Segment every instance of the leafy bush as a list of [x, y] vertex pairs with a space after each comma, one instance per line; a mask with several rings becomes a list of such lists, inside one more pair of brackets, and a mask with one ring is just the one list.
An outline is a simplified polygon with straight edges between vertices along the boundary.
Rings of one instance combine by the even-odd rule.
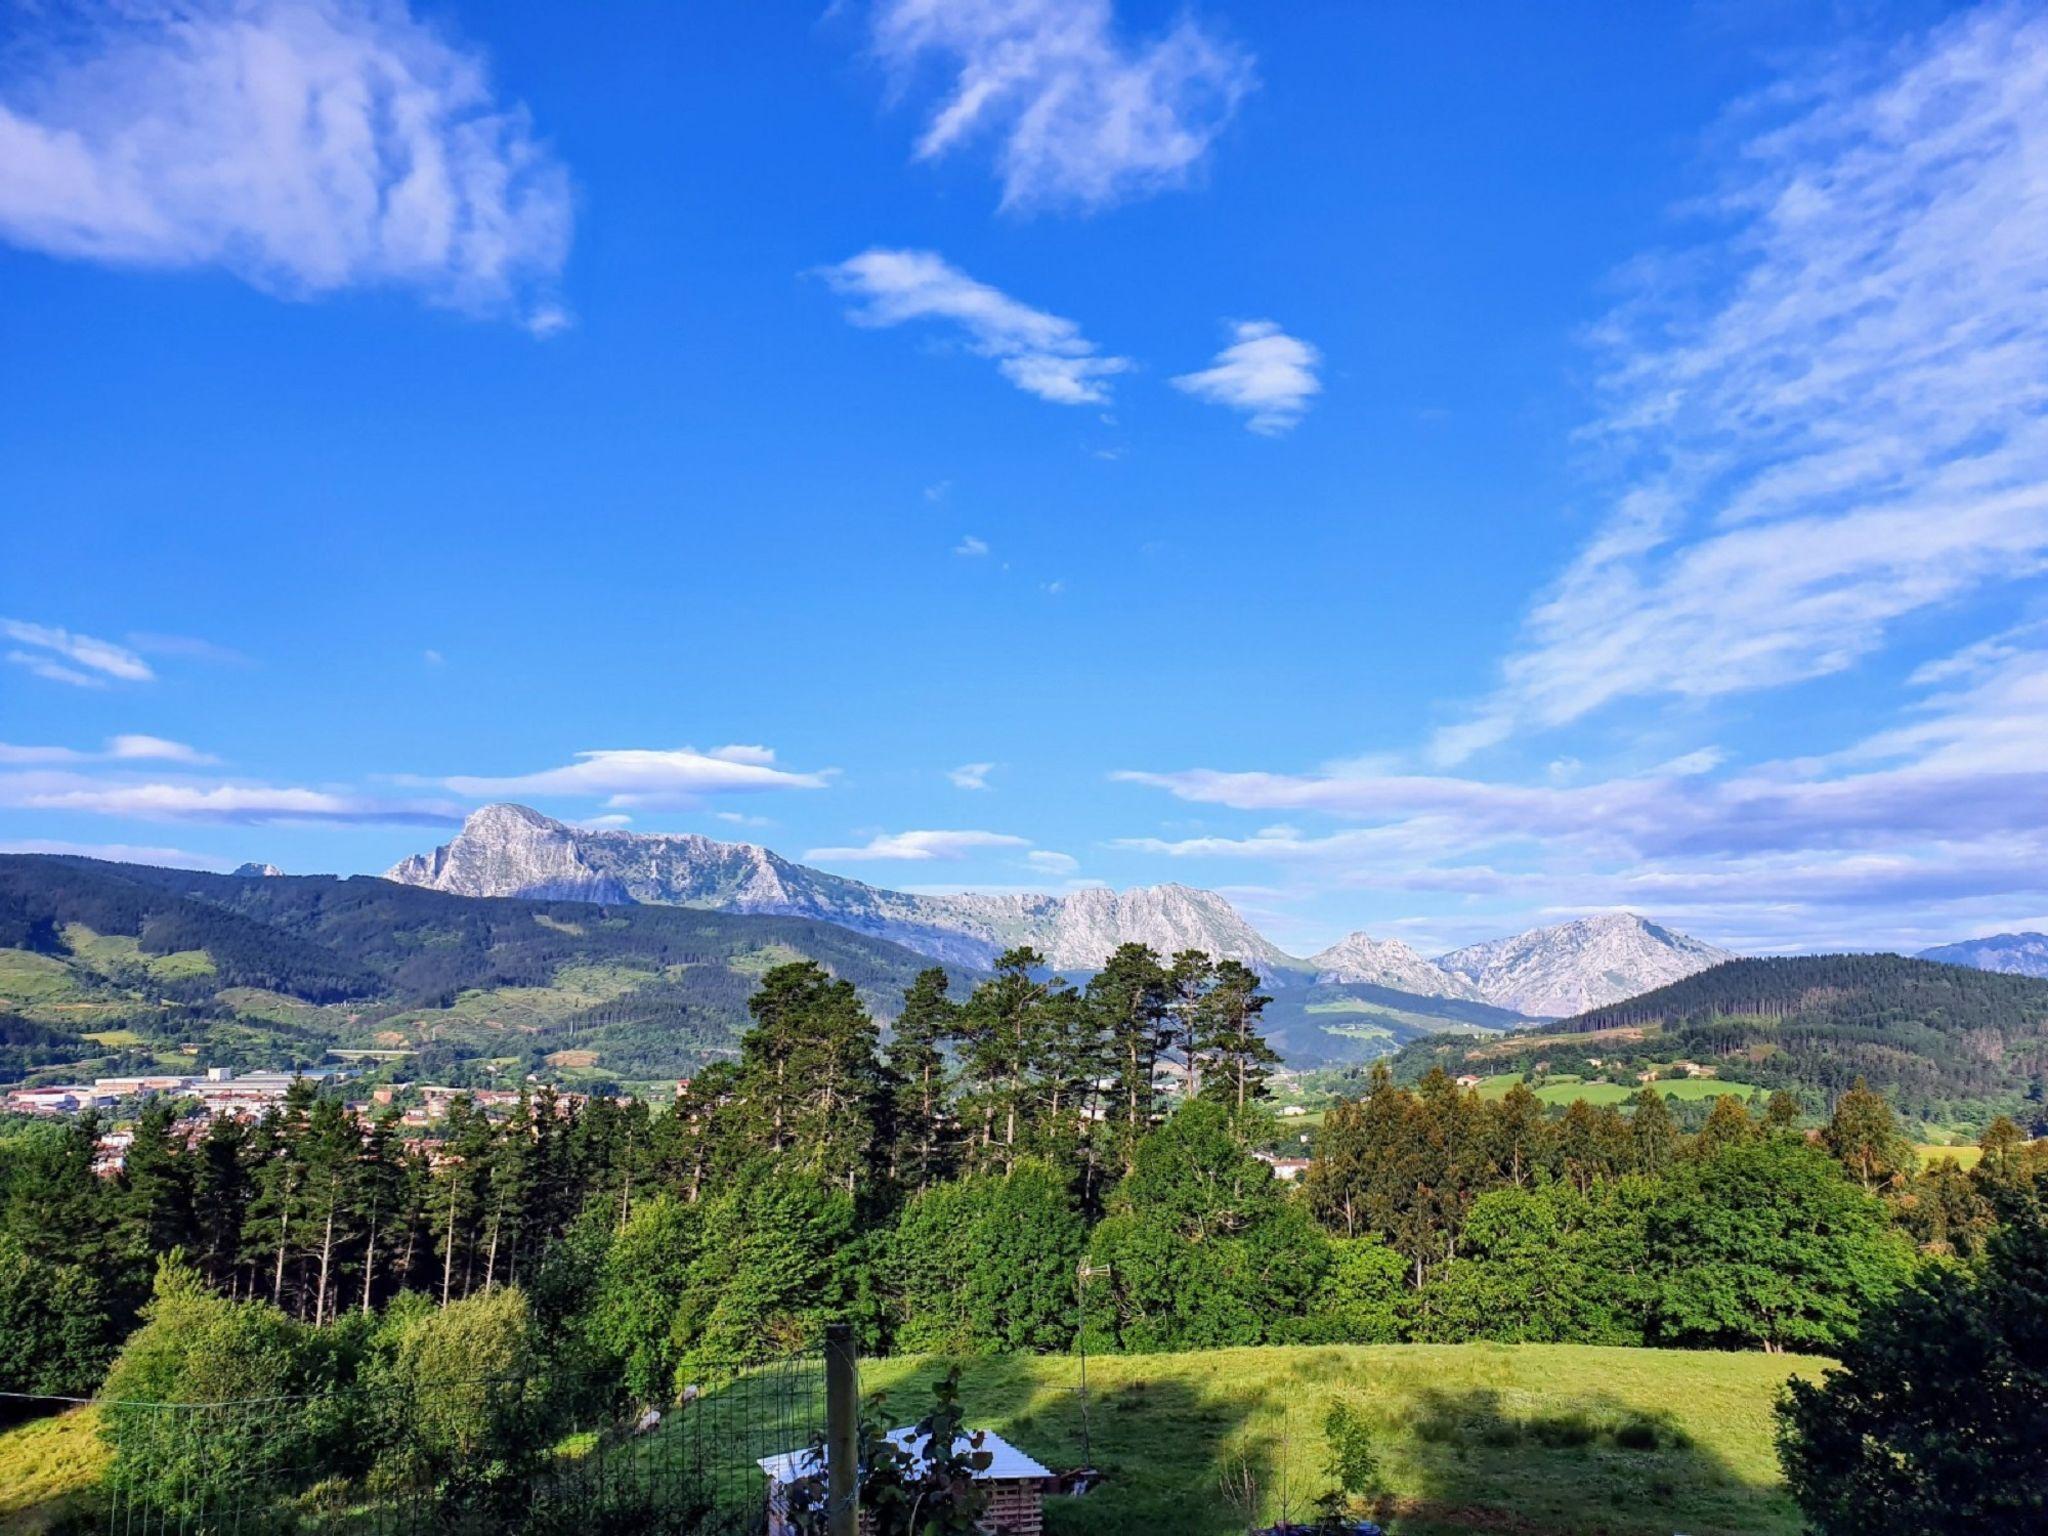
[[1780, 1407], [1779, 1451], [1794, 1495], [1818, 1536], [1859, 1536], [1875, 1530], [1936, 1530], [1977, 1536], [2019, 1536], [2048, 1529], [2048, 1224], [2039, 1210], [2021, 1211], [1994, 1237], [1980, 1266], [1934, 1265], [1890, 1304], [1878, 1308], [1840, 1352], [1841, 1368], [1818, 1382], [1793, 1380]]

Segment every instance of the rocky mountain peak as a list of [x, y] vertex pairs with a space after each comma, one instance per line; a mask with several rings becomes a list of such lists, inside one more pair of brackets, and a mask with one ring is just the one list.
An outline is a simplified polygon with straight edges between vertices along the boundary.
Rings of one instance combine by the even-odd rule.
[[1734, 957], [1730, 952], [1647, 921], [1634, 913], [1604, 913], [1463, 948], [1438, 958], [1437, 965], [1473, 984], [1488, 1001], [1534, 1016], [1563, 1017], [1606, 1005], [1673, 982]]
[[1364, 983], [1420, 995], [1484, 1001], [1480, 991], [1466, 978], [1444, 969], [1399, 939], [1380, 939], [1360, 930], [1309, 958], [1320, 983]]

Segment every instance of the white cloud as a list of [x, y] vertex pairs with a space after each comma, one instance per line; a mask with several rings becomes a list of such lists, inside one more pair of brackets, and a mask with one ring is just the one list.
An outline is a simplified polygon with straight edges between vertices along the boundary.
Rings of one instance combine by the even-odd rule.
[[0, 806], [42, 812], [60, 812], [160, 820], [184, 820], [241, 823], [296, 822], [356, 824], [445, 824], [461, 820], [461, 807], [446, 801], [390, 800], [348, 791], [234, 782], [113, 780], [72, 773], [21, 773], [0, 776]]
[[1065, 853], [1049, 850], [1034, 850], [1024, 855], [1025, 863], [1034, 869], [1050, 875], [1065, 876], [1073, 874], [1079, 867], [1078, 861]]
[[213, 764], [219, 760], [186, 744], [146, 735], [128, 734], [109, 737], [103, 750], [97, 752], [60, 746], [25, 746], [0, 743], [0, 765], [48, 765], [119, 761], [160, 761], [199, 765]]
[[223, 665], [251, 666], [251, 658], [233, 648], [202, 638], [184, 635], [146, 632], [130, 632], [125, 637], [128, 644], [140, 653], [165, 655]]
[[1048, 207], [1091, 209], [1185, 185], [1255, 80], [1252, 56], [1184, 16], [1156, 39], [1138, 43], [1119, 37], [1110, 0], [880, 0], [874, 14], [874, 46], [903, 83], [928, 59], [940, 59], [953, 78], [949, 95], [931, 117], [917, 145], [919, 159], [936, 159], [979, 138], [994, 138], [1004, 208], [1022, 211]]
[[992, 762], [967, 763], [948, 771], [947, 777], [957, 788], [980, 791], [990, 789], [988, 777], [998, 765]]
[[1296, 892], [1399, 892], [1510, 904], [1527, 921], [1528, 906], [1653, 910], [1666, 921], [1698, 921], [1723, 942], [1766, 948], [1929, 944], [2048, 900], [2048, 836], [2039, 811], [2048, 801], [2048, 650], [2007, 637], [1921, 670], [1944, 684], [1907, 710], [1904, 723], [1875, 732], [1837, 754], [1729, 770], [1714, 748], [1680, 755], [1644, 773], [1537, 785], [1348, 765], [1313, 773], [1189, 771], [1117, 775], [1193, 803], [1253, 814], [1329, 818], [1325, 831], [1271, 824], [1254, 832], [1127, 838], [1119, 846], [1163, 858], [1263, 863], [1288, 873]]
[[1196, 398], [1246, 413], [1249, 430], [1264, 435], [1278, 435], [1294, 427], [1322, 386], [1315, 372], [1322, 358], [1315, 347], [1284, 332], [1275, 322], [1264, 320], [1233, 323], [1233, 342], [1217, 355], [1210, 368], [1172, 378], [1173, 385]]
[[599, 796], [613, 810], [691, 806], [710, 796], [780, 789], [816, 789], [829, 783], [830, 772], [808, 773], [788, 771], [774, 766], [775, 753], [763, 746], [732, 745], [701, 752], [690, 748], [667, 750], [631, 749], [579, 752], [572, 764], [527, 774], [497, 777], [456, 775], [437, 782], [460, 794], [497, 798], [528, 795]]
[[126, 647], [88, 635], [19, 620], [0, 618], [0, 634], [29, 650], [9, 650], [7, 659], [41, 677], [75, 686], [100, 688], [112, 681], [143, 682], [154, 680], [154, 672], [141, 656]]
[[145, 5], [90, 3], [42, 38], [21, 36], [0, 79], [0, 239], [52, 255], [146, 268], [222, 267], [263, 290], [299, 298], [357, 286], [399, 286], [465, 312], [518, 316], [539, 334], [567, 319], [547, 294], [565, 259], [573, 216], [566, 174], [534, 135], [524, 110], [495, 100], [482, 57], [410, 15], [403, 0], [171, 0]]
[[714, 812], [715, 819], [732, 825], [753, 828], [764, 828], [776, 825], [775, 819], [769, 817], [733, 811]]
[[1735, 151], [1733, 180], [1707, 207], [1719, 232], [1693, 249], [1639, 266], [1636, 297], [1601, 327], [1607, 408], [1587, 439], [1616, 482], [1604, 525], [1533, 612], [1496, 695], [1436, 739], [1438, 760], [1451, 763], [1526, 726], [1560, 726], [1629, 696], [1699, 698], [1840, 672], [1884, 645], [1901, 619], [2048, 568], [2048, 240], [2048, 26], [2038, 9], [1975, 9], [1938, 28], [1871, 74], [1838, 67], [1769, 92]]
[[229, 867], [229, 861], [218, 856], [195, 853], [173, 847], [119, 843], [92, 843], [53, 839], [30, 838], [26, 839], [0, 840], [0, 853], [57, 855], [200, 870], [222, 870]]
[[622, 828], [631, 825], [632, 817], [622, 813], [606, 813], [578, 819], [573, 824], [583, 828], [594, 830], [609, 830]]
[[422, 651], [422, 660], [427, 666], [439, 668], [445, 664], [445, 657], [443, 653], [436, 649], [429, 648]]
[[1029, 848], [1028, 838], [980, 830], [917, 830], [877, 835], [861, 846], [812, 848], [804, 856], [807, 861], [849, 862], [872, 861], [899, 861], [918, 862], [959, 859], [984, 850]]
[[884, 328], [921, 320], [937, 320], [960, 328], [972, 353], [995, 360], [999, 371], [1016, 386], [1049, 402], [1072, 405], [1105, 403], [1110, 397], [1108, 379], [1130, 367], [1128, 359], [1101, 355], [1073, 321], [1031, 307], [955, 269], [935, 252], [877, 248], [820, 271], [835, 291], [859, 303], [847, 316], [856, 325]]
[[984, 557], [990, 553], [990, 546], [978, 536], [965, 535], [952, 551], [956, 556], [973, 558]]

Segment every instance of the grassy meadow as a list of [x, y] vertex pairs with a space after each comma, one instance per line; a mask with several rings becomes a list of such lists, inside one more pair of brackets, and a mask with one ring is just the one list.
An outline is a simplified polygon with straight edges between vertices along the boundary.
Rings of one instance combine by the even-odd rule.
[[37, 1419], [0, 1431], [0, 1536], [32, 1536], [48, 1529], [95, 1484], [107, 1460], [107, 1451], [97, 1432], [97, 1409], [85, 1408], [46, 1418]]
[[[1072, 1357], [984, 1357], [963, 1364], [962, 1395], [971, 1426], [992, 1428], [1058, 1472], [1091, 1460], [1107, 1477], [1092, 1494], [1048, 1503], [1049, 1536], [1101, 1536], [1152, 1529], [1184, 1536], [1231, 1536], [1289, 1513], [1302, 1518], [1328, 1485], [1322, 1424], [1333, 1401], [1352, 1402], [1374, 1427], [1388, 1511], [1402, 1536], [1511, 1532], [1530, 1536], [1795, 1536], [1801, 1524], [1781, 1485], [1772, 1445], [1772, 1404], [1788, 1376], [1817, 1374], [1823, 1362], [1798, 1357], [1565, 1346], [1415, 1346], [1260, 1348], [1089, 1359], [1085, 1443], [1079, 1360]], [[105, 1458], [87, 1410], [0, 1432], [0, 1536], [35, 1533], [92, 1485]], [[943, 1361], [899, 1356], [862, 1362], [862, 1391], [886, 1393], [888, 1417], [906, 1423], [921, 1416]], [[734, 1484], [751, 1489], [751, 1459], [778, 1447], [735, 1447]], [[689, 1409], [673, 1410], [662, 1434], [692, 1434]]]

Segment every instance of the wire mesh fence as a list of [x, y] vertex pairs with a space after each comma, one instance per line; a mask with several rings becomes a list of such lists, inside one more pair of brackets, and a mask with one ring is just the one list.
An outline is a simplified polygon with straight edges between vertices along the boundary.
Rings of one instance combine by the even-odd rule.
[[[826, 1428], [825, 1363], [808, 1356], [710, 1367], [673, 1402], [651, 1408], [628, 1401], [613, 1378], [559, 1374], [346, 1386], [302, 1396], [195, 1403], [95, 1402], [88, 1405], [109, 1455], [97, 1489], [73, 1499], [60, 1528], [91, 1536], [398, 1536], [436, 1531], [468, 1536], [746, 1535], [766, 1527], [766, 1483], [758, 1461], [819, 1442]], [[15, 1401], [23, 1412], [80, 1406], [55, 1399]]]

